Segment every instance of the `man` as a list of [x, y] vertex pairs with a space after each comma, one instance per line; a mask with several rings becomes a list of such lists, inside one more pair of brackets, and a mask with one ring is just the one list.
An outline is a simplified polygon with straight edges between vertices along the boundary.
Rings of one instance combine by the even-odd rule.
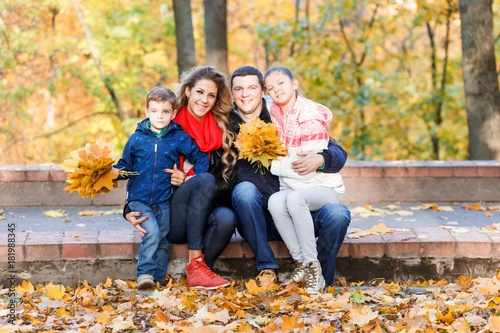
[[[269, 197], [279, 190], [279, 179], [266, 170], [258, 170], [246, 160], [239, 159], [237, 163], [237, 185], [233, 188], [232, 199], [233, 208], [237, 216], [239, 233], [245, 238], [255, 255], [256, 261], [256, 267], [259, 272], [257, 282], [272, 279], [277, 282], [277, 271], [279, 267], [268, 241], [281, 239], [272, 219], [267, 207]], [[324, 206], [319, 210], [311, 213], [314, 221], [317, 244], [318, 255], [326, 285], [333, 284], [338, 251], [345, 237], [350, 220], [350, 212], [345, 205], [332, 203]], [[272, 122], [264, 98], [264, 82], [262, 73], [256, 68], [249, 66], [245, 66], [238, 69], [232, 74], [230, 82], [232, 95], [235, 106], [230, 115], [230, 128], [235, 133], [239, 133], [239, 125], [244, 122], [250, 122], [257, 117], [266, 122]], [[292, 167], [299, 175], [305, 175], [316, 170], [329, 173], [339, 172], [344, 165], [347, 157], [346, 152], [331, 139], [327, 150], [320, 153], [308, 152], [301, 153], [302, 158], [294, 162]]]

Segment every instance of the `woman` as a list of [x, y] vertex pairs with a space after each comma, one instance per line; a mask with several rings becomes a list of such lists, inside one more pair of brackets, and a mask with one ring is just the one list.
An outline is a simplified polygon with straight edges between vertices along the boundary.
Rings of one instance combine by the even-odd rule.
[[[231, 96], [224, 74], [209, 66], [194, 68], [182, 75], [178, 94], [178, 111], [174, 120], [195, 140], [201, 150], [209, 155], [209, 172], [192, 176], [191, 165], [189, 161], [181, 159], [179, 168], [165, 170], [171, 174], [171, 181], [174, 186], [178, 186], [171, 199], [171, 228], [168, 236], [169, 242], [176, 244], [188, 243], [187, 287], [211, 289], [229, 285], [229, 282], [212, 271], [214, 263], [230, 241], [237, 224], [236, 216], [230, 207], [230, 194], [236, 157], [232, 148], [233, 138], [232, 133], [228, 131], [228, 116], [231, 109]], [[145, 218], [137, 219], [140, 213], [127, 210], [125, 215], [127, 220], [140, 231], [140, 224]]]

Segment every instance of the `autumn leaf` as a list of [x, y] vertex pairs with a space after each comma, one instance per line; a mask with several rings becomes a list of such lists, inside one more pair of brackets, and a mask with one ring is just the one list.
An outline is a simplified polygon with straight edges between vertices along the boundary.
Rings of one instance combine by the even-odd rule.
[[398, 231], [402, 232], [406, 232], [410, 229], [401, 229], [387, 228], [385, 224], [383, 223], [379, 223], [381, 224], [376, 225], [369, 229], [364, 230], [357, 228], [348, 231], [347, 238], [358, 238], [370, 235], [378, 235], [391, 234]]
[[46, 293], [49, 298], [55, 300], [62, 300], [65, 293], [65, 287], [61, 285], [53, 285], [51, 281], [46, 287]]
[[34, 286], [33, 285], [30, 281], [23, 280], [21, 284], [15, 287], [15, 291], [18, 292], [34, 292], [35, 290]]
[[463, 207], [467, 210], [482, 211], [487, 209], [479, 203], [475, 203], [473, 204], [464, 204]]
[[234, 143], [239, 151], [239, 159], [245, 159], [252, 163], [254, 163], [259, 167], [269, 168], [269, 160], [277, 159], [278, 156], [286, 156], [287, 149], [279, 139], [275, 126], [271, 123], [266, 123], [259, 118], [255, 118], [252, 122], [240, 124], [240, 131]]
[[286, 332], [291, 331], [298, 328], [304, 327], [304, 323], [298, 321], [298, 315], [297, 313], [293, 313], [292, 317], [287, 316], [283, 316], [283, 319], [282, 317], [283, 322], [280, 326], [281, 329]]
[[67, 214], [65, 210], [49, 210], [47, 211], [43, 211], [43, 214], [48, 217], [55, 218], [61, 218], [66, 216]]
[[362, 306], [364, 307], [350, 309], [349, 312], [350, 323], [356, 325], [360, 327], [362, 327], [367, 324], [378, 316], [378, 312], [373, 312], [370, 307], [366, 306]]
[[258, 286], [255, 280], [251, 279], [249, 281], [245, 283], [245, 287], [246, 287], [248, 292], [253, 295], [257, 295], [262, 292], [264, 292], [264, 288]]
[[71, 193], [75, 191], [81, 196], [94, 198], [97, 194], [109, 192], [118, 186], [117, 179], [118, 175], [124, 175], [129, 176], [138, 174], [134, 171], [120, 170], [117, 174], [112, 171], [113, 165], [116, 159], [110, 156], [112, 151], [109, 144], [105, 143], [100, 139], [97, 139], [95, 143], [87, 143], [84, 147], [70, 153], [70, 156], [63, 162], [61, 166], [68, 175], [66, 189]]
[[472, 281], [472, 276], [470, 276], [466, 278], [465, 277], [461, 275], [458, 279], [457, 284], [458, 285], [462, 288], [465, 289], [469, 287], [471, 285]]

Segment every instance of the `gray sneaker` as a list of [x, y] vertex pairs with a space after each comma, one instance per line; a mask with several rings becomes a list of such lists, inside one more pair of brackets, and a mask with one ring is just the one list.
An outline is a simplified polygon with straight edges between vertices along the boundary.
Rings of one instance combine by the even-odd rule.
[[292, 280], [298, 283], [304, 281], [306, 273], [306, 270], [302, 262], [296, 261], [296, 267], [293, 272], [290, 278]]
[[289, 279], [284, 282], [283, 285], [286, 285], [292, 282], [300, 283], [300, 282], [304, 281], [306, 270], [302, 262], [296, 261], [295, 262], [296, 266]]
[[140, 275], [137, 281], [138, 283], [138, 289], [141, 290], [151, 289], [155, 287], [153, 276], [152, 276], [148, 274], [143, 274], [141, 275]]
[[305, 288], [308, 294], [315, 294], [319, 291], [322, 291], [325, 286], [325, 281], [322, 275], [322, 271], [321, 266], [319, 262], [310, 262], [305, 268]]

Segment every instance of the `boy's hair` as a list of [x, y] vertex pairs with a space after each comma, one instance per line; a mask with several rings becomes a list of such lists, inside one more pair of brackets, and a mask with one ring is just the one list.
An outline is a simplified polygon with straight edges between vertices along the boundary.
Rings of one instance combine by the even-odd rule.
[[161, 102], [169, 102], [172, 106], [173, 109], [176, 110], [176, 96], [174, 92], [170, 89], [164, 86], [156, 86], [150, 90], [146, 97], [146, 108], [150, 107], [149, 106], [150, 101]]
[[233, 87], [233, 81], [235, 77], [242, 76], [246, 76], [253, 75], [257, 76], [260, 85], [263, 90], [264, 90], [264, 78], [262, 74], [257, 68], [250, 66], [243, 66], [234, 71], [230, 79], [231, 90]]

